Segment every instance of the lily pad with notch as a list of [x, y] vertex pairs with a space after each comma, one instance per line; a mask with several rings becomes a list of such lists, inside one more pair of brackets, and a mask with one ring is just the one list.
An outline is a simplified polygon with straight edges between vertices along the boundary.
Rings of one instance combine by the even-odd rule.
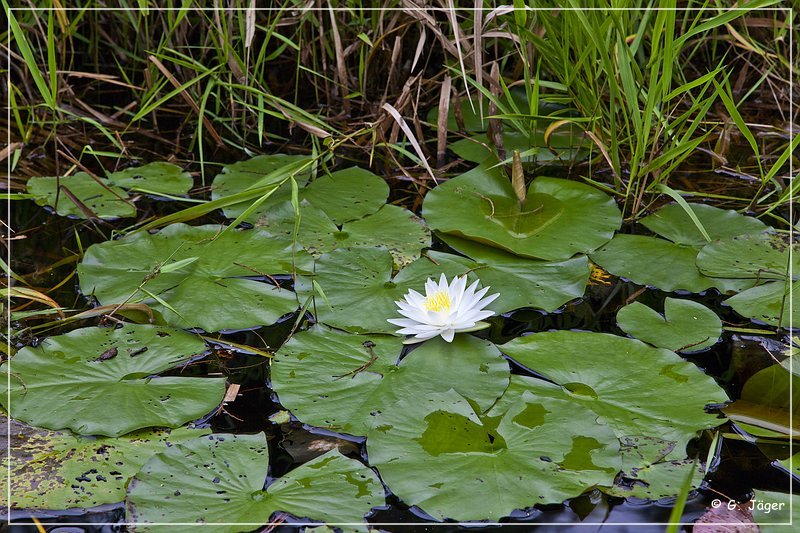
[[137, 532], [161, 528], [148, 523], [171, 523], [170, 531], [194, 531], [198, 523], [214, 525], [215, 531], [233, 532], [250, 531], [267, 524], [274, 513], [283, 512], [304, 520], [334, 523], [351, 523], [364, 521], [364, 517], [374, 507], [385, 503], [384, 489], [375, 473], [359, 462], [331, 451], [266, 484], [269, 462], [268, 446], [264, 434], [247, 435], [216, 434], [178, 444], [152, 457], [130, 482], [126, 504], [128, 522], [137, 522]]
[[193, 334], [165, 327], [126, 324], [120, 328], [82, 328], [44, 340], [39, 346], [23, 348], [8, 362], [0, 366], [0, 373], [8, 374], [9, 389], [3, 376], [0, 401], [14, 418], [33, 425], [54, 430], [69, 429], [78, 434], [116, 436], [147, 427], [176, 427], [205, 415], [217, 407], [222, 400], [225, 390], [225, 379], [173, 376], [161, 377], [157, 375], [187, 362], [206, 350], [205, 343]]
[[124, 501], [128, 481], [152, 455], [176, 444], [211, 433], [211, 429], [189, 429], [185, 428], [142, 430], [118, 437], [87, 437], [38, 429], [11, 421], [12, 455], [3, 459], [0, 477], [4, 487], [10, 465], [10, 505], [12, 509], [66, 509], [78, 507], [85, 508]]
[[283, 405], [304, 423], [342, 433], [365, 435], [374, 425], [382, 424], [383, 415], [404, 398], [415, 398], [430, 392], [444, 392], [454, 388], [472, 402], [481, 411], [489, 408], [507, 387], [510, 371], [507, 363], [492, 343], [461, 333], [450, 344], [437, 337], [419, 346], [398, 362], [402, 347], [400, 338], [381, 335], [353, 335], [318, 326], [309, 330], [297, 333], [279, 349], [271, 367], [272, 386]]
[[589, 186], [569, 180], [537, 176], [530, 184], [524, 202], [518, 199], [509, 179], [503, 176], [501, 170], [483, 165], [441, 184], [427, 194], [423, 207], [423, 216], [433, 230], [500, 248], [520, 256], [553, 261], [565, 260], [578, 253], [585, 253], [600, 247], [610, 239], [621, 224], [621, 215], [613, 199], [604, 193]]
[[589, 408], [604, 418], [621, 439], [654, 436], [673, 444], [672, 452], [666, 456], [661, 455], [643, 460], [683, 460], [686, 456], [686, 444], [701, 430], [717, 426], [724, 421], [705, 411], [706, 405], [723, 403], [729, 398], [712, 378], [671, 351], [651, 347], [637, 340], [601, 333], [566, 331], [550, 331], [513, 339], [499, 348], [519, 363], [560, 386], [571, 394], [573, 403]]
[[163, 323], [185, 328], [198, 327], [208, 331], [239, 329], [272, 324], [282, 316], [295, 311], [299, 305], [294, 291], [259, 280], [273, 281], [275, 277], [310, 271], [311, 257], [289, 240], [272, 237], [257, 230], [236, 230], [214, 225], [193, 227], [182, 223], [171, 225], [154, 234], [141, 232], [89, 247], [78, 269], [81, 289], [84, 294], [94, 296], [101, 304], [146, 303]]
[[678, 352], [688, 353], [701, 351], [714, 345], [718, 341], [722, 331], [722, 323], [717, 315], [702, 304], [689, 300], [666, 298], [664, 304], [664, 316], [640, 302], [634, 302], [620, 309], [617, 314], [617, 322], [620, 328], [630, 335], [654, 346]]
[[417, 506], [437, 520], [498, 520], [515, 510], [538, 504], [559, 503], [568, 498], [577, 496], [595, 485], [610, 484], [621, 467], [618, 441], [613, 430], [588, 409], [573, 402], [567, 397], [560, 399], [536, 393], [539, 388], [558, 388], [541, 380], [531, 380], [531, 387], [518, 387], [521, 376], [512, 376], [511, 383], [499, 402], [486, 414], [477, 413], [468, 401], [455, 391], [409, 397], [385, 413], [380, 423], [367, 434], [367, 448], [371, 464], [377, 467], [388, 487], [407, 504]]

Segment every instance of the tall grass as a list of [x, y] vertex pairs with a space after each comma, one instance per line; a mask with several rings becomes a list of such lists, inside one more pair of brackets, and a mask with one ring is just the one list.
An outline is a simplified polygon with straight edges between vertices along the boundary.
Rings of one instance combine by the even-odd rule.
[[[91, 133], [85, 143], [103, 142], [120, 156], [131, 153], [123, 141], [145, 133], [175, 141], [177, 153], [203, 162], [213, 154], [271, 152], [286, 144], [305, 151], [357, 150], [386, 161], [426, 166], [423, 158], [435, 158], [436, 133], [422, 127], [419, 117], [440, 99], [441, 83], [452, 76], [453, 87], [487, 114], [476, 94], [492, 97], [514, 85], [524, 86], [530, 104], [527, 109], [497, 108], [507, 126], [525, 130], [535, 124], [539, 100], [556, 100], [576, 111], [567, 119], [587, 135], [595, 149], [589, 166], [577, 170], [578, 175], [620, 195], [629, 216], [639, 217], [689, 159], [711, 169], [725, 167], [759, 181], [745, 205], [773, 217], [791, 196], [786, 171], [795, 144], [784, 127], [796, 113], [785, 105], [789, 81], [798, 63], [790, 59], [788, 11], [773, 10], [779, 0], [755, 0], [732, 10], [710, 1], [656, 2], [551, 0], [533, 2], [513, 1], [514, 11], [489, 2], [456, 3], [444, 0], [428, 4], [386, 0], [379, 10], [363, 10], [359, 2], [289, 3], [272, 10], [252, 10], [249, 0], [230, 0], [223, 9], [209, 10], [198, 0], [167, 0], [154, 9], [149, 2], [120, 0], [112, 11], [109, 4], [84, 0], [67, 12], [54, 0], [35, 10], [17, 0], [11, 13], [4, 0], [11, 32], [3, 35], [12, 68], [7, 97], [12, 106], [11, 136], [26, 142], [34, 129], [49, 129], [53, 136], [80, 128]], [[752, 153], [746, 165], [737, 167], [727, 161], [730, 135]], [[748, 115], [748, 103], [770, 90], [776, 97], [760, 101], [761, 111]], [[764, 126], [762, 111], [782, 117]]]

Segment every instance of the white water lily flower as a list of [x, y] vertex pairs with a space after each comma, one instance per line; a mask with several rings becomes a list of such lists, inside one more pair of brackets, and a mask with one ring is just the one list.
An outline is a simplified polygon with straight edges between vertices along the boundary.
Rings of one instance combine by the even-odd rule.
[[497, 293], [484, 297], [489, 288], [488, 286], [476, 292], [478, 280], [466, 288], [467, 276], [456, 277], [449, 285], [446, 276], [442, 274], [438, 283], [429, 278], [425, 284], [425, 296], [411, 288], [402, 301], [396, 301], [400, 314], [407, 318], [389, 319], [390, 323], [402, 327], [396, 333], [401, 334], [414, 335], [404, 343], [415, 343], [424, 341], [439, 335], [447, 342], [452, 342], [456, 332], [475, 331], [489, 326], [481, 321], [495, 313], [482, 309], [499, 297]]

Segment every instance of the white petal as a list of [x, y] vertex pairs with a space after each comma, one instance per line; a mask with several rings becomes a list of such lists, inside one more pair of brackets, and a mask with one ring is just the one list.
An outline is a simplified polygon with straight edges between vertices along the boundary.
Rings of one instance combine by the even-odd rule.
[[409, 327], [414, 326], [419, 324], [419, 322], [415, 320], [405, 318], [407, 319], [387, 319], [387, 322], [397, 326], [404, 327]]
[[418, 292], [410, 288], [408, 293], [405, 297], [405, 300], [410, 304], [419, 308], [424, 307], [424, 301], [425, 297]]
[[498, 297], [499, 297], [499, 293], [495, 293], [493, 294], [488, 296], [479, 301], [476, 305], [476, 307], [480, 308], [484, 308], [492, 302]]
[[464, 293], [466, 285], [466, 276], [460, 276], [455, 278], [449, 289], [449, 292], [451, 300], [451, 307], [457, 310], [459, 307], [463, 298]]
[[452, 342], [455, 334], [455, 331], [451, 328], [452, 329], [447, 329], [441, 332], [441, 335], [443, 339], [447, 342]]
[[400, 309], [398, 313], [404, 316], [417, 322], [424, 323], [428, 323], [429, 321], [425, 313], [418, 310], [414, 309], [408, 311]]
[[425, 285], [426, 297], [431, 297], [437, 290], [437, 285], [432, 278], [428, 278], [426, 281]]
[[423, 340], [427, 340], [432, 338], [440, 334], [442, 330], [437, 330], [435, 331], [416, 334], [414, 338], [416, 339]]

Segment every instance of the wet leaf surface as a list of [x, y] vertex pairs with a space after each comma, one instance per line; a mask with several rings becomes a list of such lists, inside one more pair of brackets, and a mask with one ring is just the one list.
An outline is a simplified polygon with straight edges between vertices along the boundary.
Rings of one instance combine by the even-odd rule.
[[281, 511], [296, 517], [324, 522], [360, 522], [373, 506], [382, 504], [384, 499], [383, 487], [375, 474], [360, 463], [331, 451], [295, 469], [265, 486], [269, 461], [267, 445], [263, 434], [249, 435], [216, 434], [178, 444], [150, 459], [128, 486], [127, 510], [128, 520], [138, 522], [137, 531], [148, 531], [159, 526], [147, 526], [148, 522], [183, 523], [187, 525], [169, 525], [171, 531], [195, 530], [197, 523], [213, 524], [215, 531], [250, 531], [266, 524], [273, 513]]
[[[40, 346], [24, 348], [0, 368], [3, 375], [0, 391], [0, 401], [14, 418], [36, 426], [55, 430], [69, 429], [79, 434], [117, 436], [145, 427], [158, 426], [176, 427], [207, 414], [219, 405], [224, 395], [225, 379], [190, 377], [159, 377], [155, 375], [186, 362], [206, 349], [205, 344], [195, 335], [170, 328], [127, 324], [121, 328], [84, 328], [45, 339]], [[116, 350], [117, 356], [102, 358], [110, 350]], [[7, 404], [7, 390], [12, 403]], [[6, 389], [7, 373], [10, 390]]]
[[663, 315], [639, 302], [634, 302], [620, 309], [617, 314], [618, 325], [624, 331], [634, 337], [660, 348], [687, 353], [696, 352], [710, 347], [717, 343], [722, 331], [722, 324], [718, 316], [711, 310], [699, 303], [688, 300], [665, 298]]

